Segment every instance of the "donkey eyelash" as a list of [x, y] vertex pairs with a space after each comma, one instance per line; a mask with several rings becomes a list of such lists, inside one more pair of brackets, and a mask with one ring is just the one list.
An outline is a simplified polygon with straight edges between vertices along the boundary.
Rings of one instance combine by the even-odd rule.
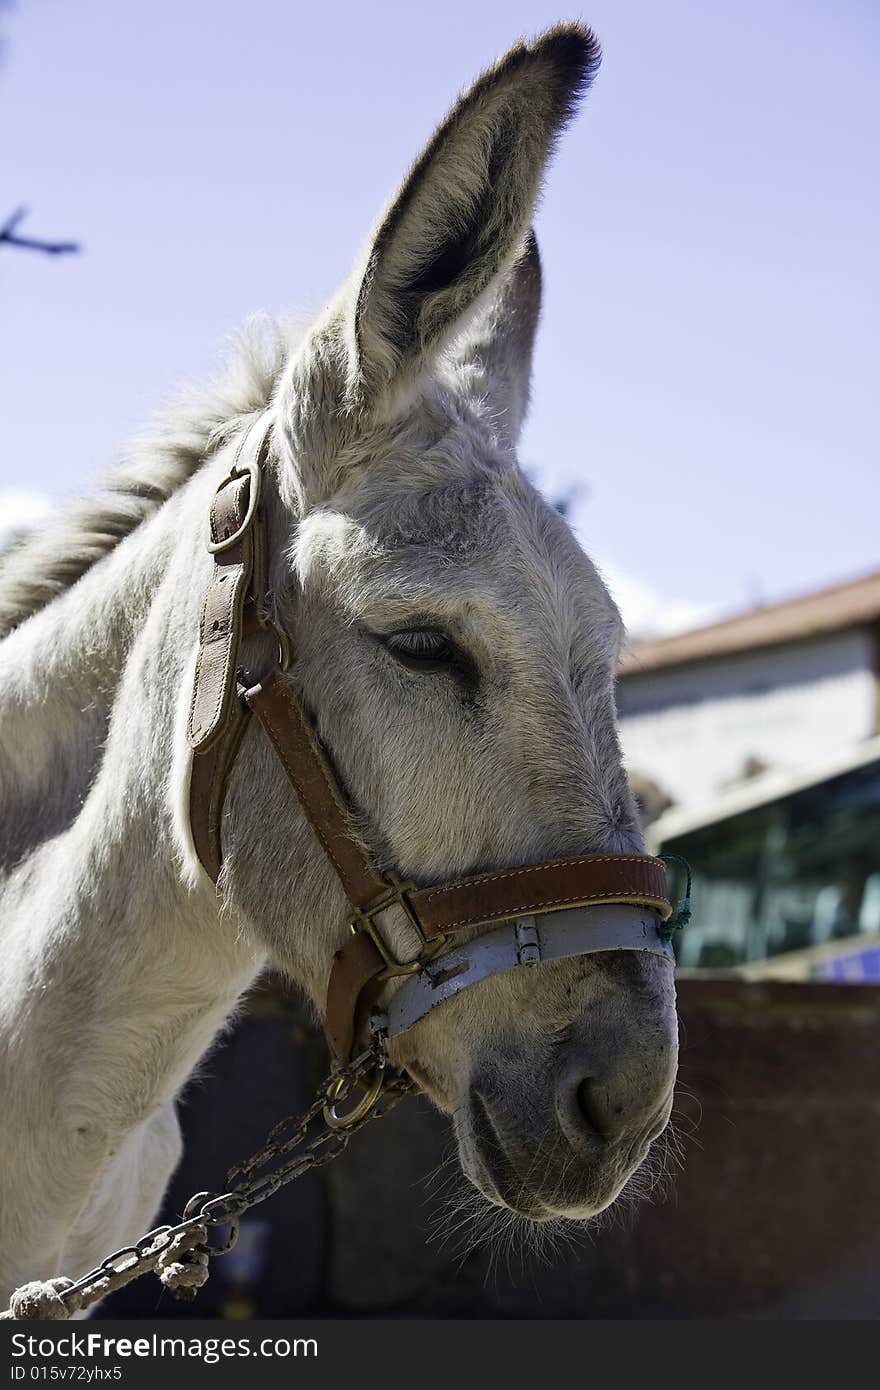
[[429, 668], [454, 665], [460, 660], [460, 652], [445, 634], [435, 629], [427, 628], [410, 628], [378, 636], [381, 643], [392, 656], [408, 665]]

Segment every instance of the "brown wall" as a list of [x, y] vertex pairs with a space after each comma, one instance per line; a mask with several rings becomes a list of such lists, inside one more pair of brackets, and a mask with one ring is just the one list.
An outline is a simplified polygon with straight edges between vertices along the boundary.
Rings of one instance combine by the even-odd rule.
[[[676, 1111], [685, 1164], [665, 1195], [629, 1210], [616, 1208], [593, 1230], [549, 1258], [468, 1247], [461, 1233], [444, 1241], [451, 1219], [443, 1198], [456, 1170], [447, 1123], [420, 1100], [406, 1101], [386, 1119], [358, 1135], [339, 1162], [280, 1194], [257, 1215], [250, 1246], [267, 1252], [259, 1278], [244, 1257], [216, 1260], [211, 1281], [195, 1305], [159, 1304], [153, 1280], [143, 1280], [116, 1310], [153, 1316], [229, 1314], [232, 1305], [270, 1317], [309, 1311], [329, 1315], [535, 1317], [880, 1317], [880, 987], [700, 979], [681, 981], [682, 1063]], [[184, 1109], [188, 1151], [170, 1206], [180, 1206], [190, 1192], [222, 1181], [222, 1168], [255, 1147], [274, 1118], [301, 1105], [326, 1061], [319, 1039], [279, 1015], [247, 1018], [211, 1064], [215, 1080], [196, 1088]]]

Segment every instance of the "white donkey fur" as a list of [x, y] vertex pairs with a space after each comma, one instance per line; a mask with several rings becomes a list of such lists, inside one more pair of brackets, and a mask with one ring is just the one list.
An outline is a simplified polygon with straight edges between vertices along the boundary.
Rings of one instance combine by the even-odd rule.
[[[18, 545], [0, 565], [0, 744], [0, 1181], [0, 1295], [27, 1279], [79, 1273], [151, 1225], [181, 1148], [173, 1101], [264, 962], [274, 960], [321, 1010], [332, 956], [345, 936], [346, 901], [261, 730], [249, 729], [233, 774], [224, 818], [222, 900], [193, 859], [183, 811], [188, 763], [184, 734], [201, 598], [212, 566], [203, 541], [208, 504], [241, 432], [261, 409], [272, 411], [271, 462], [266, 488], [274, 607], [297, 652], [290, 675], [311, 710], [358, 812], [360, 834], [379, 862], [427, 882], [483, 868], [593, 849], [643, 849], [617, 747], [612, 679], [622, 626], [603, 584], [562, 520], [519, 472], [514, 451], [525, 405], [541, 278], [529, 224], [550, 148], [599, 60], [591, 33], [571, 24], [515, 48], [461, 99], [409, 175], [350, 279], [316, 324], [297, 340], [279, 332], [265, 353], [245, 346], [228, 384], [211, 399], [179, 410], [114, 483], [115, 490]], [[489, 1199], [534, 1217], [588, 1216], [612, 1201], [667, 1119], [676, 1053], [673, 989], [664, 961], [630, 953], [626, 960], [599, 955], [493, 978], [463, 993], [398, 1040], [393, 1055], [455, 1119], [463, 1168]], [[575, 1155], [547, 1104], [562, 1057], [586, 1039], [609, 1072], [607, 1090], [640, 1115], [638, 1127]], [[429, 671], [395, 657], [388, 635], [415, 628], [444, 631], [458, 658]], [[488, 1146], [472, 1112], [474, 1095], [491, 1098], [495, 1137]], [[393, 942], [403, 956], [415, 950], [402, 921]]]

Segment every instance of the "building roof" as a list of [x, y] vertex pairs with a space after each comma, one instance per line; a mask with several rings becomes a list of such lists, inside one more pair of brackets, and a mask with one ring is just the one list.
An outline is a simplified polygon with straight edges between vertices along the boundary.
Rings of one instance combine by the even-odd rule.
[[719, 792], [711, 803], [691, 808], [671, 807], [649, 825], [646, 833], [651, 853], [656, 853], [672, 840], [743, 813], [780, 800], [876, 762], [880, 762], [880, 735], [875, 735], [831, 759], [809, 769], [771, 769], [759, 777]]
[[863, 577], [793, 599], [752, 609], [736, 616], [674, 636], [635, 641], [620, 663], [619, 674], [625, 676], [725, 656], [757, 648], [777, 645], [880, 620], [880, 575], [879, 571]]

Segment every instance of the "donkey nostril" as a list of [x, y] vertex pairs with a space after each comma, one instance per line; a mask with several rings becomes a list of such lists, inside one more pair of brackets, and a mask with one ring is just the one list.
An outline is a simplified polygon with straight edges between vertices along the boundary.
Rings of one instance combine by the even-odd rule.
[[598, 1157], [598, 1146], [631, 1145], [642, 1137], [649, 1143], [654, 1136], [658, 1119], [664, 1120], [668, 1098], [666, 1087], [661, 1088], [653, 1077], [646, 1079], [642, 1074], [599, 1057], [585, 1050], [571, 1052], [563, 1059], [556, 1077], [555, 1099], [557, 1120], [568, 1140], [574, 1147]]
[[[599, 1102], [598, 1087], [595, 1077], [586, 1077], [577, 1086], [575, 1096], [577, 1112], [581, 1122], [603, 1139], [607, 1139], [607, 1114]], [[623, 1106], [613, 1107], [618, 1114], [622, 1113]]]
[[584, 1073], [586, 1068], [573, 1068], [561, 1076], [557, 1096], [558, 1115], [563, 1128], [574, 1142], [590, 1142], [615, 1143], [631, 1130], [638, 1117], [632, 1113], [634, 1108], [626, 1103], [627, 1099], [613, 1079]]
[[600, 1045], [601, 1038], [565, 1049], [560, 1057], [555, 1078], [555, 1106], [557, 1123], [571, 1146], [593, 1161], [603, 1162], [614, 1152], [633, 1154], [650, 1144], [664, 1128], [669, 1116], [673, 1081], [667, 1056], [652, 1053], [648, 1059], [640, 1052], [633, 1057], [622, 1051], [619, 1055]]
[[591, 1136], [611, 1144], [640, 1137], [650, 1143], [665, 1127], [667, 1116], [665, 1103], [658, 1104], [655, 1095], [644, 1099], [621, 1090], [621, 1084], [612, 1077], [609, 1082], [590, 1076], [581, 1079], [568, 1092], [569, 1104], [559, 1112], [562, 1123], [572, 1137], [576, 1133], [582, 1140]]

